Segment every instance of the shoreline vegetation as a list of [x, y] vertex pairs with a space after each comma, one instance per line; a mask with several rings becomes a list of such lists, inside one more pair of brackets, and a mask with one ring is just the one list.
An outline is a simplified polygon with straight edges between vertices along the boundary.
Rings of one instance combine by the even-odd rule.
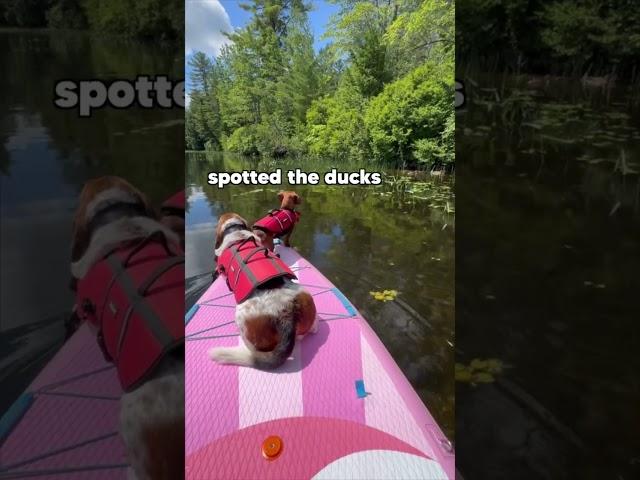
[[587, 85], [608, 86], [620, 82], [631, 85], [640, 83], [640, 2], [625, 0], [604, 1], [562, 0], [515, 0], [508, 2], [493, 0], [457, 0], [456, 57], [458, 67], [493, 74], [505, 72], [517, 74], [530, 74], [542, 85], [548, 85], [547, 80], [555, 78], [580, 79]]
[[0, 5], [0, 29], [38, 29], [54, 31], [78, 31], [123, 37], [143, 41], [161, 41], [175, 43], [184, 41], [184, 3], [180, 0], [147, 0], [143, 1], [125, 0], [111, 0], [107, 1], [95, 0], [4, 0]]
[[[247, 157], [236, 153], [210, 151], [185, 151], [186, 164], [198, 165], [194, 169], [198, 169], [198, 175], [203, 175], [205, 179], [210, 172], [241, 172], [247, 170], [254, 170], [258, 172], [272, 172], [278, 169], [282, 170], [284, 179], [285, 171], [301, 169], [307, 172], [315, 172], [319, 174], [320, 180], [316, 187], [324, 189], [363, 187], [368, 190], [372, 185], [340, 184], [326, 184], [324, 174], [334, 169], [343, 172], [357, 172], [363, 169], [368, 172], [381, 174], [382, 182], [373, 189], [375, 195], [388, 197], [393, 201], [409, 204], [427, 202], [429, 206], [447, 216], [446, 223], [451, 226], [455, 223], [455, 196], [454, 189], [455, 177], [446, 173], [444, 169], [435, 170], [417, 169], [392, 169], [381, 163], [368, 163], [364, 165], [357, 160], [347, 159], [332, 162], [318, 157], [306, 157], [302, 168], [300, 159], [292, 156], [279, 158], [265, 157]], [[243, 185], [245, 188], [255, 188], [240, 195], [271, 189], [278, 191], [274, 185]], [[187, 179], [187, 184], [193, 183], [193, 179]]]
[[316, 53], [308, 16], [313, 3], [300, 0], [251, 0], [241, 5], [252, 16], [244, 27], [227, 34], [229, 41], [214, 59], [198, 51], [189, 60], [192, 88], [185, 117], [186, 150], [232, 152], [246, 157], [322, 159], [328, 161], [354, 161], [363, 166], [378, 164], [388, 168], [452, 171], [455, 159], [454, 60], [455, 12], [453, 2], [442, 0], [403, 0], [375, 1], [331, 0], [339, 7], [322, 37], [329, 42]]

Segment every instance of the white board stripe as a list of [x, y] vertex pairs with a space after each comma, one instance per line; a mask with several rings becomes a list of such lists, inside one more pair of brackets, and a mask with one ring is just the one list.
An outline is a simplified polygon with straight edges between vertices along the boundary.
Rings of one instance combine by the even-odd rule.
[[367, 425], [386, 432], [392, 435], [425, 453], [430, 457], [435, 458], [434, 452], [422, 431], [415, 423], [409, 410], [387, 373], [363, 335], [361, 335], [361, 342], [363, 377], [365, 390], [371, 393], [364, 398], [365, 404], [365, 420]]
[[302, 384], [302, 377], [300, 365], [300, 348], [297, 342], [292, 355], [283, 366], [271, 372], [266, 372], [251, 368], [239, 367], [239, 427], [243, 428], [260, 423], [281, 418], [303, 416]]
[[340, 458], [326, 466], [314, 476], [313, 480], [401, 480], [447, 480], [447, 476], [440, 465], [435, 461], [403, 452], [380, 450], [368, 450], [354, 453]]

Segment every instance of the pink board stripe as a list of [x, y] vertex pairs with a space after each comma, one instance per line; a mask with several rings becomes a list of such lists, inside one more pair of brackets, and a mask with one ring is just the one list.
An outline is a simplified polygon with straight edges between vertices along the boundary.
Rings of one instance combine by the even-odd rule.
[[[223, 299], [229, 290], [221, 279], [213, 283], [203, 298], [217, 299], [198, 310], [187, 327], [187, 335], [201, 332], [187, 341], [187, 479], [310, 478], [327, 465], [351, 453], [373, 450], [410, 450], [412, 455], [428, 456], [432, 452], [452, 480], [454, 476], [454, 455], [447, 453], [441, 444], [444, 436], [418, 396], [366, 321], [335, 291], [333, 285], [316, 269], [292, 249], [278, 247], [284, 262], [295, 267], [299, 280], [313, 295], [322, 321], [317, 333], [308, 335], [298, 344], [289, 362], [277, 373], [214, 364], [208, 357], [207, 350], [214, 346], [237, 345], [237, 333], [235, 323], [221, 325], [234, 319], [233, 295]], [[276, 461], [267, 463], [260, 453], [260, 444], [269, 435], [280, 435], [285, 445], [283, 455]], [[371, 396], [357, 398], [355, 382], [362, 379]], [[373, 442], [376, 433], [382, 433], [394, 441]], [[418, 478], [433, 478], [429, 471], [420, 471]], [[373, 428], [366, 423], [378, 424], [382, 429]], [[393, 425], [397, 419], [404, 425]]]
[[[10, 477], [25, 472], [79, 469], [88, 466], [118, 465], [127, 463], [124, 446], [117, 432], [121, 390], [114, 368], [104, 360], [94, 336], [87, 325], [83, 324], [79, 328], [34, 380], [27, 390], [34, 394], [34, 401], [15, 426], [10, 435], [0, 447], [0, 462], [2, 466], [19, 465], [4, 473]], [[78, 472], [73, 478], [107, 478], [102, 470]], [[124, 468], [108, 469], [108, 478], [124, 478], [127, 472]], [[72, 478], [70, 473], [63, 472], [57, 475], [41, 476], [37, 478]], [[88, 398], [81, 395], [97, 395], [107, 398]], [[69, 393], [80, 396], [63, 396]], [[94, 442], [86, 442], [102, 438]]]
[[301, 348], [304, 368], [302, 375], [304, 415], [309, 416], [331, 417], [361, 423], [365, 423], [364, 402], [356, 396], [355, 381], [362, 378], [360, 331], [357, 324], [350, 320], [334, 320], [327, 322], [321, 322], [318, 332], [304, 338]]
[[[98, 348], [95, 336], [86, 324], [82, 324], [70, 339], [65, 343], [63, 347], [44, 368], [28, 388], [27, 391], [33, 392], [47, 385], [95, 370], [113, 366], [105, 361], [99, 348]], [[111, 374], [117, 385], [119, 385], [114, 368]]]
[[[266, 372], [250, 368], [239, 367], [239, 422], [240, 428], [275, 419], [290, 417], [302, 416], [303, 412], [302, 403], [302, 381], [300, 367], [301, 363], [300, 354], [300, 346], [298, 342], [290, 359], [281, 367], [271, 372]], [[265, 399], [269, 401], [267, 405], [263, 404]]]
[[[361, 424], [338, 419], [309, 417], [281, 419], [252, 426], [220, 439], [192, 455], [188, 455], [186, 461], [186, 478], [190, 480], [229, 480], [238, 479], [247, 480], [258, 479], [262, 480], [309, 479], [327, 465], [336, 459], [355, 452], [378, 449], [404, 452], [424, 457], [420, 451], [386, 433]], [[268, 461], [262, 456], [261, 450], [262, 442], [270, 435], [278, 435], [282, 440], [282, 452], [276, 460]]]
[[[217, 437], [228, 434], [237, 430], [239, 423], [239, 411], [238, 398], [239, 392], [238, 367], [218, 365], [209, 358], [207, 352], [212, 346], [210, 342], [205, 340], [192, 340], [187, 342], [185, 354], [185, 386], [186, 410], [185, 427], [187, 432], [185, 449], [187, 454], [201, 448]], [[239, 337], [220, 338], [216, 342], [216, 346], [237, 346]], [[198, 405], [192, 409], [191, 405]]]

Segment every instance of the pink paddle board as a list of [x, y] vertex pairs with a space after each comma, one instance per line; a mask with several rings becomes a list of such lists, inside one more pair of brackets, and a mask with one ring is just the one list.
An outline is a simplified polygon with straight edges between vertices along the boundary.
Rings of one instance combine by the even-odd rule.
[[86, 325], [82, 325], [36, 378], [23, 394], [3, 416], [0, 422], [0, 478], [75, 479], [102, 480], [127, 478], [127, 462], [125, 449], [118, 432], [119, 400], [122, 392], [114, 367], [105, 361], [93, 335]]
[[278, 370], [267, 372], [249, 368], [217, 364], [208, 358], [207, 351], [214, 346], [232, 346], [241, 341], [234, 321], [235, 301], [222, 276], [215, 281], [186, 316], [186, 478], [191, 479], [417, 479], [455, 479], [453, 448], [413, 388], [369, 325], [339, 290], [295, 250], [278, 246], [277, 251], [296, 274], [299, 281], [314, 297], [321, 322], [319, 331], [298, 342], [290, 359]]

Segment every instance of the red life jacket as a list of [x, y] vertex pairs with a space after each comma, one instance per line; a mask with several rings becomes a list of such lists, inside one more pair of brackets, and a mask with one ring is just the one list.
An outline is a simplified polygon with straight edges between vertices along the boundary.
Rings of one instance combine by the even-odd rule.
[[168, 245], [165, 235], [158, 231], [141, 240], [130, 242], [112, 251], [92, 267], [88, 273], [78, 282], [76, 301], [80, 318], [94, 324], [98, 330], [98, 342], [106, 359], [116, 365], [122, 387], [126, 392], [136, 388], [147, 376], [167, 353], [183, 342], [184, 336], [184, 254], [178, 246]]
[[184, 216], [185, 204], [185, 191], [183, 190], [178, 192], [162, 203], [161, 208], [162, 210], [177, 211], [181, 211]]
[[261, 229], [273, 234], [277, 237], [284, 235], [290, 232], [298, 221], [300, 217], [300, 213], [294, 210], [284, 209], [275, 209], [270, 212], [264, 217], [254, 223], [253, 228]]
[[217, 270], [226, 276], [227, 284], [229, 288], [233, 293], [238, 304], [244, 301], [258, 287], [273, 279], [281, 277], [286, 278], [298, 278], [281, 259], [264, 247], [258, 245], [253, 237], [239, 242], [233, 244], [223, 251], [218, 260]]

